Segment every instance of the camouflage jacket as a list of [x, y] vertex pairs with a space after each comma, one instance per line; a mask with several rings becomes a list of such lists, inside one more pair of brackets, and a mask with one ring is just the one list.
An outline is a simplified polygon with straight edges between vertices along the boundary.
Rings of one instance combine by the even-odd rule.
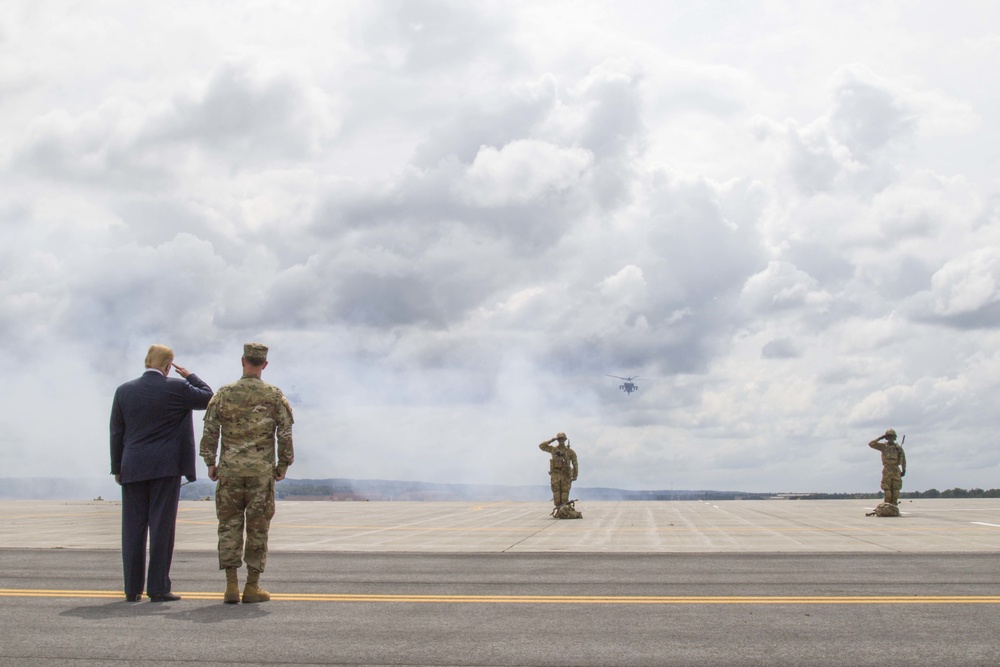
[[577, 456], [573, 449], [568, 446], [554, 446], [546, 442], [538, 444], [540, 449], [551, 454], [549, 475], [555, 474], [567, 476], [574, 480], [578, 478], [579, 470]]
[[894, 441], [883, 442], [879, 440], [869, 442], [869, 446], [880, 451], [883, 465], [883, 472], [899, 472], [901, 466], [903, 473], [906, 469], [906, 460], [903, 448], [900, 444]]
[[[224, 386], [218, 390], [209, 403], [204, 419], [204, 430], [200, 445], [200, 455], [208, 466], [215, 465], [221, 435], [221, 452], [218, 464], [218, 475], [227, 477], [246, 476], [269, 476], [276, 473], [283, 474], [294, 459], [292, 435], [293, 414], [290, 406], [280, 389], [264, 382], [255, 375], [244, 375], [239, 381]], [[275, 440], [277, 440], [277, 463], [275, 459]]]

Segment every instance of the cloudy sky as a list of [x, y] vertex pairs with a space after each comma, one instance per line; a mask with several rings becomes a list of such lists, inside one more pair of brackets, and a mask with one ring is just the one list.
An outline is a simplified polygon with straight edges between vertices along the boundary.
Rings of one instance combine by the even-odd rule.
[[[537, 443], [565, 430], [580, 456], [583, 486], [771, 491], [876, 491], [880, 456], [865, 445], [890, 426], [907, 435], [908, 489], [1000, 487], [995, 405], [1000, 382], [1000, 10], [995, 2], [437, 2], [59, 2], [5, 1], [0, 16], [0, 361], [3, 371], [0, 453], [6, 477], [107, 476], [109, 407], [115, 386], [138, 375], [149, 343], [174, 346], [178, 362], [216, 387], [238, 378], [242, 342], [256, 340], [272, 346], [265, 378], [286, 390], [296, 413], [294, 478], [342, 477], [545, 485], [547, 462]], [[610, 375], [639, 376], [639, 391], [627, 396]]]

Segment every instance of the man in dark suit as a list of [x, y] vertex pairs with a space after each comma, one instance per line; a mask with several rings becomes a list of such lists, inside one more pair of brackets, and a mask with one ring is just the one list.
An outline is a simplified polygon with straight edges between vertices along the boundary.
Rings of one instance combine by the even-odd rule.
[[[171, 591], [170, 571], [182, 475], [192, 482], [196, 479], [192, 409], [206, 409], [213, 394], [212, 389], [194, 374], [173, 363], [174, 353], [168, 346], [154, 345], [149, 348], [145, 362], [146, 370], [140, 378], [122, 384], [115, 392], [110, 422], [111, 471], [122, 488], [122, 550], [125, 595], [128, 601], [141, 601], [144, 585], [151, 600], [155, 602], [179, 600]], [[149, 539], [149, 569], [145, 576], [147, 531]], [[167, 378], [172, 367], [183, 379]]]

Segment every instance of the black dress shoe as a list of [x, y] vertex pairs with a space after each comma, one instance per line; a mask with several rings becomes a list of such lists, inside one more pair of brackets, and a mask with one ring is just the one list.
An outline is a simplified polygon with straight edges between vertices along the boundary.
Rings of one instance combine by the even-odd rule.
[[140, 602], [142, 598], [142, 594], [126, 594], [125, 598], [127, 602]]
[[150, 600], [153, 602], [164, 602], [177, 601], [181, 599], [180, 596], [169, 592], [151, 595], [150, 596]]

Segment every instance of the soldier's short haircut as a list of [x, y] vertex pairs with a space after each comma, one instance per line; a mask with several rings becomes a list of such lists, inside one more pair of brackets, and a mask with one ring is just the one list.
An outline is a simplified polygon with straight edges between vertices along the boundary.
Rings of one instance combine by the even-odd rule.
[[156, 368], [161, 369], [172, 362], [174, 358], [174, 353], [172, 349], [164, 345], [155, 344], [150, 346], [146, 356], [145, 363], [145, 368]]

